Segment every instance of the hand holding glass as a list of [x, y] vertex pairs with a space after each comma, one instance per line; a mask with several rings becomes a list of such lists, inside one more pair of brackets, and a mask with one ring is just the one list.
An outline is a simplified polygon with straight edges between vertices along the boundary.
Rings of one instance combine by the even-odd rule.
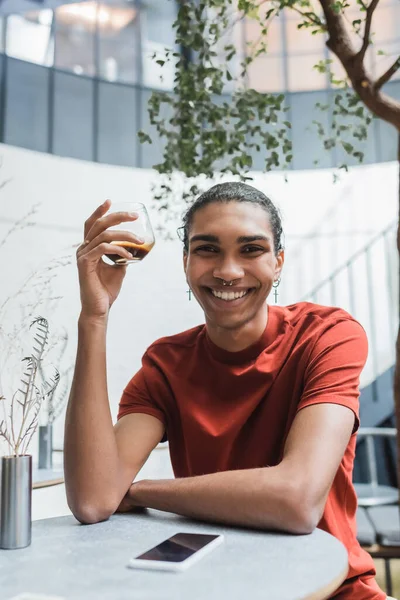
[[148, 214], [144, 204], [133, 202], [127, 202], [125, 203], [113, 203], [107, 213], [107, 215], [117, 212], [136, 213], [139, 217], [133, 221], [126, 221], [112, 227], [110, 231], [128, 231], [134, 234], [145, 242], [142, 244], [138, 244], [129, 241], [117, 239], [110, 244], [124, 247], [132, 256], [131, 260], [123, 258], [117, 254], [106, 254], [102, 259], [109, 264], [122, 265], [134, 264], [142, 260], [148, 254], [155, 244], [154, 234]]

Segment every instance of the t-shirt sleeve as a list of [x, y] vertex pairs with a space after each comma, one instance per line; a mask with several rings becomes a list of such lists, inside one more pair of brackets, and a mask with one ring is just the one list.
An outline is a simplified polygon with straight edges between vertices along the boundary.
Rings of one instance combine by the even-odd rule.
[[167, 391], [163, 375], [146, 353], [142, 359], [142, 367], [133, 377], [129, 382], [124, 390], [120, 400], [117, 420], [128, 414], [138, 413], [147, 414], [153, 416], [161, 421], [166, 429], [162, 441], [167, 441], [167, 412], [165, 404]]
[[367, 337], [364, 330], [358, 322], [348, 319], [335, 324], [320, 335], [312, 350], [305, 372], [303, 392], [298, 407], [298, 411], [308, 406], [323, 403], [331, 403], [338, 404], [348, 407], [354, 412], [355, 418], [353, 433], [359, 428], [359, 378], [366, 361], [368, 352], [368, 346]]

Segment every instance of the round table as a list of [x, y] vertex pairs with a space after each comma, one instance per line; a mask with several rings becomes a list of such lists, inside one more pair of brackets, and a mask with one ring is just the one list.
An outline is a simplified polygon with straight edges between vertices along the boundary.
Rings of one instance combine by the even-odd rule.
[[[263, 532], [201, 523], [160, 511], [149, 510], [142, 513], [113, 515], [108, 521], [93, 525], [82, 526], [71, 516], [41, 520], [33, 523], [31, 547], [19, 550], [0, 550], [0, 587], [2, 600], [8, 600], [21, 593], [41, 594], [69, 600], [175, 600], [183, 598], [193, 600], [242, 600], [248, 598], [252, 600], [323, 600], [336, 590], [347, 575], [348, 567], [347, 553], [343, 545], [332, 536], [318, 529], [309, 535], [299, 536], [274, 532]], [[178, 532], [224, 533], [224, 542], [186, 571], [179, 573], [127, 569], [128, 558], [136, 556]]]

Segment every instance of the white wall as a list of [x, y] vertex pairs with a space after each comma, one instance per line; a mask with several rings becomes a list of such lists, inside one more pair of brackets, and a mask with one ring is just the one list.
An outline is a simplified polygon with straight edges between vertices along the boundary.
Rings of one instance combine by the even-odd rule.
[[[73, 362], [76, 339], [76, 323], [79, 312], [79, 295], [74, 258], [75, 247], [82, 241], [83, 221], [107, 196], [115, 201], [137, 200], [147, 204], [154, 224], [160, 223], [160, 217], [151, 200], [151, 185], [157, 175], [152, 171], [102, 165], [47, 155], [7, 146], [0, 146], [2, 161], [0, 181], [10, 179], [0, 192], [0, 243], [9, 229], [35, 205], [39, 205], [30, 226], [17, 229], [0, 248], [2, 261], [0, 303], [14, 294], [33, 272], [37, 273], [17, 298], [9, 302], [2, 314], [0, 308], [1, 326], [14, 337], [13, 326], [21, 319], [21, 307], [28, 313], [26, 306], [39, 302], [33, 311], [48, 318], [55, 337], [66, 328], [70, 337], [67, 354], [64, 358], [64, 367]], [[322, 278], [395, 218], [397, 206], [396, 167], [394, 163], [354, 169], [334, 185], [331, 171], [292, 172], [286, 183], [283, 174], [256, 175], [254, 183], [272, 198], [282, 210], [286, 234], [287, 256], [279, 302], [286, 303], [298, 301]], [[121, 295], [111, 313], [108, 341], [108, 366], [110, 398], [114, 416], [123, 386], [140, 366], [140, 359], [147, 346], [157, 338], [178, 332], [204, 321], [202, 313], [195, 301], [189, 302], [182, 266], [182, 250], [180, 241], [166, 241], [159, 237], [153, 250], [141, 264], [130, 266]], [[4, 390], [9, 394], [12, 360], [3, 345], [0, 369]], [[49, 271], [53, 259], [70, 256], [71, 264]], [[56, 423], [56, 444], [62, 445], [62, 417]], [[51, 301], [43, 283], [52, 272], [55, 276], [51, 283]], [[323, 232], [333, 234], [325, 240], [320, 236]], [[376, 276], [379, 283], [379, 263]]]

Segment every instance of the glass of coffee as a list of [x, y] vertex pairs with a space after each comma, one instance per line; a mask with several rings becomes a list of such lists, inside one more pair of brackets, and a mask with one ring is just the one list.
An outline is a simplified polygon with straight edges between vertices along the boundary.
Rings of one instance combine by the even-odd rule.
[[134, 221], [126, 221], [111, 227], [110, 231], [118, 230], [129, 231], [133, 233], [138, 237], [145, 241], [143, 244], [136, 244], [132, 242], [120, 240], [110, 242], [115, 245], [122, 246], [129, 251], [132, 256], [131, 260], [123, 258], [117, 254], [106, 254], [103, 258], [108, 264], [121, 265], [133, 264], [139, 262], [148, 254], [155, 244], [154, 234], [146, 208], [143, 203], [133, 202], [116, 202], [111, 205], [107, 215], [117, 212], [123, 212], [136, 213], [139, 217]]

